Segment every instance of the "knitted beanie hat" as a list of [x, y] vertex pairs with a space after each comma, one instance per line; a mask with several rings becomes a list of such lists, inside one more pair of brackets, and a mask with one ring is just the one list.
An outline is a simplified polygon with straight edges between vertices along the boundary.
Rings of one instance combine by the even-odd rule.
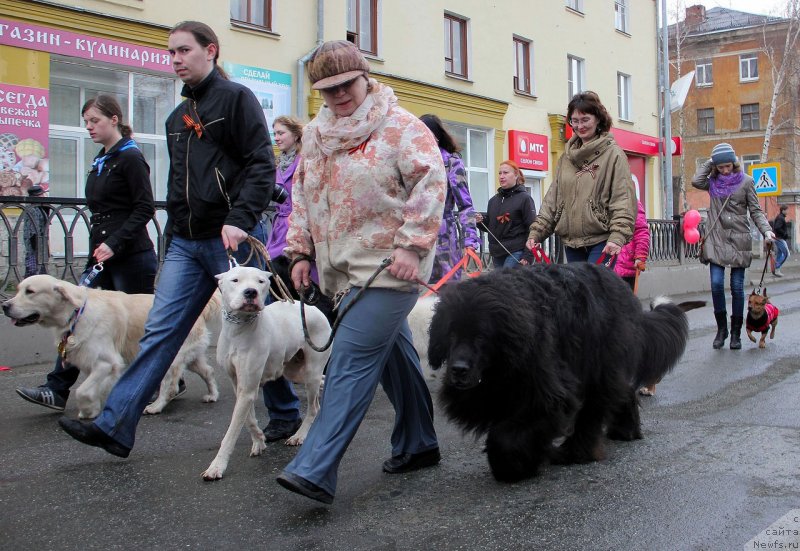
[[712, 149], [711, 157], [714, 165], [718, 165], [728, 163], [734, 163], [738, 161], [734, 150], [730, 144], [726, 143], [720, 143]]

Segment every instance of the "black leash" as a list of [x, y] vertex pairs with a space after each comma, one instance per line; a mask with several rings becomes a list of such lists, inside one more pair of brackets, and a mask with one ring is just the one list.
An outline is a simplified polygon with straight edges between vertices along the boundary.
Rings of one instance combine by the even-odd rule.
[[765, 275], [772, 251], [773, 244], [771, 240], [767, 244], [767, 255], [765, 259], [765, 263], [758, 286], [754, 292], [758, 295], [761, 295], [761, 292]]
[[[332, 344], [335, 334], [343, 318], [350, 308], [355, 304], [383, 270], [387, 268], [392, 262], [392, 258], [385, 258], [376, 271], [370, 277], [364, 285], [359, 290], [352, 300], [343, 309], [337, 313], [337, 317], [331, 329], [331, 333], [327, 342], [324, 346], [320, 347], [314, 344], [309, 334], [307, 324], [304, 307], [306, 302], [304, 289], [299, 291], [301, 297], [300, 306], [302, 325], [305, 340], [314, 351], [321, 352], [327, 350]], [[313, 305], [310, 301], [308, 305]], [[313, 300], [312, 296], [309, 300]]]

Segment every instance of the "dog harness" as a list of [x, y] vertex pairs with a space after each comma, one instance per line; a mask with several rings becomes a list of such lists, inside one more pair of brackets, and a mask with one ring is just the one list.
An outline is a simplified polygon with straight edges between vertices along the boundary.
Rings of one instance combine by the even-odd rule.
[[[765, 311], [763, 316], [758, 319], [753, 319], [749, 314], [747, 321], [747, 329], [756, 332], [766, 332], [772, 323], [779, 315], [779, 309], [771, 303], [767, 303], [765, 306]], [[758, 322], [762, 322], [760, 326], [753, 325]], [[751, 321], [755, 323], [750, 324]]]

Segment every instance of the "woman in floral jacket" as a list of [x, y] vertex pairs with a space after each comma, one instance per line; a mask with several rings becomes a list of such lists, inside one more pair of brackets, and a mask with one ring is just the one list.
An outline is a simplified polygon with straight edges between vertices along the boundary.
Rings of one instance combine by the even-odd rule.
[[[379, 380], [395, 408], [396, 416], [391, 439], [393, 456], [382, 464], [386, 473], [402, 473], [437, 464], [440, 458], [431, 397], [423, 377], [406, 318], [416, 302], [419, 282], [429, 280], [446, 191], [446, 178], [442, 159], [434, 138], [421, 121], [398, 105], [392, 89], [369, 78], [369, 63], [352, 43], [345, 41], [324, 42], [312, 55], [307, 72], [313, 88], [319, 90], [325, 103], [303, 134], [303, 160], [294, 181], [293, 204], [285, 253], [293, 258], [292, 279], [297, 288], [310, 285], [310, 260], [316, 260], [322, 290], [327, 294], [350, 290], [342, 299], [339, 311], [347, 310], [337, 331], [327, 369], [324, 398], [320, 412], [297, 456], [285, 467], [277, 482], [291, 491], [330, 505], [335, 497], [338, 465], [372, 401]], [[379, 271], [385, 259], [392, 259], [387, 269]]]

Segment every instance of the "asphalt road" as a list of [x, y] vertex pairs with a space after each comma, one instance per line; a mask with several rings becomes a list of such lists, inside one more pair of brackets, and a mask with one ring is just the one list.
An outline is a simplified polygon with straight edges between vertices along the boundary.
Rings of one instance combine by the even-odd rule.
[[[548, 466], [538, 478], [511, 485], [493, 481], [478, 440], [462, 434], [439, 413], [436, 424], [444, 457], [440, 466], [405, 475], [385, 475], [380, 466], [388, 454], [393, 411], [381, 389], [341, 466], [335, 505], [322, 506], [281, 489], [274, 480], [295, 450], [273, 443], [261, 457], [249, 458], [249, 437], [243, 432], [223, 480], [205, 483], [200, 475], [213, 458], [230, 419], [234, 399], [226, 375], [218, 373], [222, 395], [216, 404], [201, 404], [203, 384], [190, 374], [188, 393], [170, 404], [163, 415], [142, 419], [132, 457], [124, 461], [73, 441], [57, 427], [58, 414], [20, 400], [13, 391], [16, 386], [33, 386], [43, 381], [47, 366], [33, 366], [0, 373], [0, 549], [185, 549], [368, 550], [655, 549], [758, 549], [749, 540], [770, 541], [766, 528], [800, 504], [800, 409], [797, 402], [800, 395], [800, 295], [793, 281], [771, 284], [772, 301], [782, 309], [777, 338], [763, 351], [745, 339], [742, 351], [711, 350], [714, 321], [710, 306], [690, 313], [691, 340], [682, 362], [658, 387], [656, 397], [642, 399], [643, 441], [609, 444], [605, 462], [578, 466]], [[259, 403], [258, 416], [264, 421], [266, 409]]]

